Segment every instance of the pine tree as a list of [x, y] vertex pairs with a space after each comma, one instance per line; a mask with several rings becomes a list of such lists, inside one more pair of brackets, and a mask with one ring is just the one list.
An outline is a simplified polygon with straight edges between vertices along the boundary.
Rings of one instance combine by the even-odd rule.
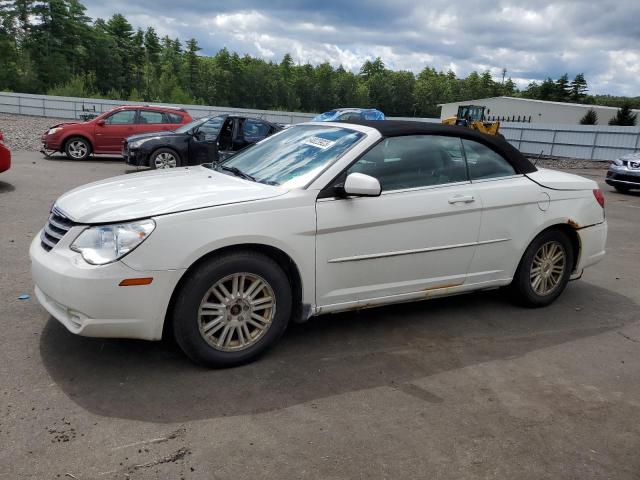
[[538, 92], [538, 99], [543, 100], [555, 100], [556, 98], [557, 86], [551, 78], [546, 78], [540, 86]]
[[562, 102], [567, 102], [570, 98], [570, 87], [567, 72], [557, 79], [555, 83], [554, 100]]
[[585, 78], [583, 73], [578, 73], [573, 80], [570, 85], [570, 97], [571, 101], [577, 103], [581, 103], [585, 99], [588, 88]]
[[622, 126], [635, 126], [637, 121], [637, 114], [633, 112], [628, 104], [624, 104], [617, 112], [615, 116], [609, 121], [609, 125]]
[[192, 38], [187, 41], [186, 50], [184, 54], [186, 73], [186, 82], [190, 92], [193, 97], [199, 97], [199, 93], [198, 88], [199, 84], [200, 72], [199, 58], [197, 52], [201, 50], [196, 39]]
[[598, 117], [596, 111], [592, 108], [590, 108], [580, 120], [579, 124], [584, 125], [596, 125], [598, 122]]

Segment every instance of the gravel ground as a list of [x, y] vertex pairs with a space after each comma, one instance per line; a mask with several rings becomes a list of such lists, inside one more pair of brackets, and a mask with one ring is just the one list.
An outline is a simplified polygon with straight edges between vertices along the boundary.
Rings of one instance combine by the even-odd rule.
[[[68, 119], [61, 119], [8, 114], [0, 113], [0, 131], [4, 133], [6, 142], [12, 150], [35, 151], [39, 151], [41, 147], [40, 138], [43, 132], [52, 126], [58, 123], [72, 121]], [[587, 160], [564, 158], [554, 158], [544, 157], [537, 161], [536, 165], [547, 168], [567, 169], [586, 168], [591, 168], [606, 169], [608, 166], [608, 162], [604, 161], [595, 162]], [[530, 160], [536, 161], [536, 157], [530, 157]]]
[[40, 117], [0, 113], [0, 131], [4, 133], [5, 141], [8, 146], [13, 150], [30, 151], [39, 151], [41, 147], [40, 137], [47, 129], [56, 124], [71, 120], [46, 117]]

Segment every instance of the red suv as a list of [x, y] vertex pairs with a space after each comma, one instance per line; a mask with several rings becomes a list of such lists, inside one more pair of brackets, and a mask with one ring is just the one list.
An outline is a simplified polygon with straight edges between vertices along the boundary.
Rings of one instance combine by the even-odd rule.
[[121, 154], [124, 139], [135, 134], [173, 130], [183, 124], [191, 122], [192, 118], [184, 109], [168, 107], [140, 106], [122, 106], [113, 109], [87, 122], [71, 122], [59, 124], [52, 127], [42, 136], [43, 151], [46, 155], [56, 152], [65, 152], [68, 158], [76, 160], [85, 160], [91, 153], [102, 154]]

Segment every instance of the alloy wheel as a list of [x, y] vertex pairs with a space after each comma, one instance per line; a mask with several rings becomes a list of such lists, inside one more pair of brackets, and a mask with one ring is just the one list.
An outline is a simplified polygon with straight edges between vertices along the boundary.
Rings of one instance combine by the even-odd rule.
[[540, 246], [533, 259], [530, 271], [530, 283], [533, 290], [537, 295], [546, 296], [552, 293], [561, 283], [567, 264], [567, 255], [562, 245], [557, 241], [553, 240], [545, 243]]
[[87, 145], [83, 142], [79, 140], [74, 140], [69, 144], [68, 151], [71, 156], [76, 159], [80, 159], [85, 157], [88, 153], [88, 149]]
[[247, 349], [258, 342], [272, 325], [276, 308], [276, 298], [273, 289], [265, 279], [255, 274], [243, 272], [230, 275], [216, 282], [207, 292], [202, 299], [198, 313], [198, 324], [201, 336], [210, 346], [219, 351], [238, 351]]
[[176, 157], [172, 154], [167, 152], [162, 152], [155, 156], [154, 162], [156, 169], [176, 168], [177, 164]]

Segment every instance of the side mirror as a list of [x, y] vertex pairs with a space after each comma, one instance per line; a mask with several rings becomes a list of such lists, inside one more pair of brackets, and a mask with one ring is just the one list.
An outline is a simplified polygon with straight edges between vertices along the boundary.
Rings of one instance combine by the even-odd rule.
[[96, 125], [100, 126], [104, 126], [105, 124], [105, 120], [101, 119], [96, 122]]
[[376, 197], [381, 195], [381, 185], [377, 179], [368, 175], [360, 173], [352, 173], [347, 176], [344, 186], [344, 191], [346, 195], [353, 196], [359, 196]]

